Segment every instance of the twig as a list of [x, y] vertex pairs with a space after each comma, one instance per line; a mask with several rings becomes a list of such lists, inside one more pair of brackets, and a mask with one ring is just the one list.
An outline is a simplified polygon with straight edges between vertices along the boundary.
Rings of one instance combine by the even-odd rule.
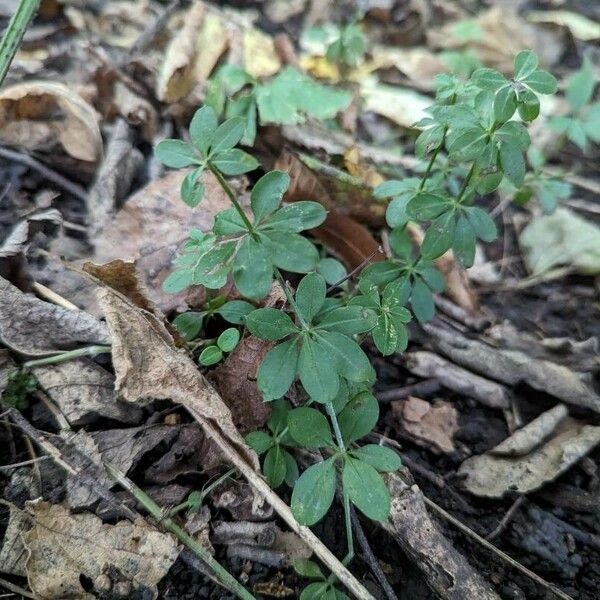
[[42, 297], [50, 302], [68, 310], [79, 310], [79, 308], [68, 300], [64, 298], [57, 293], [52, 290], [44, 285], [38, 282], [33, 282], [32, 287], [34, 291], [38, 293]]
[[36, 597], [31, 593], [23, 588], [12, 583], [0, 577], [0, 586], [5, 588], [16, 594], [20, 594], [22, 596], [36, 600]]
[[73, 183], [63, 176], [43, 164], [28, 154], [16, 151], [0, 146], [0, 157], [25, 165], [37, 171], [43, 176], [74, 196], [83, 202], [87, 202], [87, 193], [83, 187]]
[[442, 387], [438, 379], [432, 378], [412, 384], [401, 387], [376, 392], [375, 396], [380, 403], [387, 403], [406, 398], [410, 396], [424, 397], [428, 397], [437, 393]]
[[350, 279], [357, 273], [362, 270], [365, 266], [369, 264], [374, 257], [378, 254], [382, 254], [384, 252], [380, 246], [378, 249], [374, 251], [368, 256], [356, 267], [351, 271], [344, 277], [327, 288], [326, 294], [328, 294], [346, 281]]
[[364, 554], [364, 559], [368, 564], [373, 574], [379, 583], [388, 600], [397, 600], [396, 594], [385, 576], [382, 569], [369, 544], [363, 528], [354, 508], [352, 506], [351, 513], [352, 523], [357, 540]]
[[509, 564], [546, 589], [550, 591], [563, 600], [574, 600], [572, 597], [530, 570], [520, 563], [482, 537], [434, 502], [425, 496], [423, 496], [424, 503], [464, 533], [498, 556]]
[[111, 351], [111, 346], [95, 345], [69, 351], [43, 358], [31, 360], [24, 363], [22, 367], [31, 368], [65, 362], [77, 358], [87, 356], [94, 357], [103, 353], [107, 353]]
[[519, 496], [510, 507], [499, 523], [497, 527], [484, 538], [490, 542], [500, 535], [504, 530], [516, 512], [518, 510], [525, 500], [525, 496]]
[[179, 7], [181, 3], [181, 0], [172, 0], [164, 9], [148, 26], [138, 37], [134, 42], [126, 54], [126, 58], [131, 58], [146, 49], [164, 28], [167, 24], [170, 18]]
[[0, 465], [0, 471], [8, 471], [17, 468], [30, 465], [44, 460], [48, 460], [49, 456], [45, 455], [44, 456], [40, 456], [33, 459], [23, 461], [6, 465]]

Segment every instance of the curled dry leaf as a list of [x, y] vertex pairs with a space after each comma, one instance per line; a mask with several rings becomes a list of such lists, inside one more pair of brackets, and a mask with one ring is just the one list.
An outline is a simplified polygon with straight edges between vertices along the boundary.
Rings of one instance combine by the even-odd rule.
[[25, 294], [0, 276], [0, 338], [3, 343], [15, 351], [25, 355], [38, 356], [56, 353], [72, 349], [81, 344], [110, 344], [110, 337], [104, 324], [91, 315], [83, 311], [69, 310], [43, 301], [30, 294]]
[[141, 418], [141, 410], [119, 399], [114, 389], [114, 376], [108, 371], [90, 359], [81, 358], [55, 365], [35, 368], [33, 372], [39, 384], [56, 404], [72, 426], [80, 426], [94, 421], [100, 418], [107, 418], [116, 421], [130, 424], [139, 422]]
[[[87, 592], [80, 583], [85, 578], [94, 582], [108, 566], [117, 569], [126, 581], [130, 582], [136, 593], [147, 593], [153, 598], [157, 595], [156, 585], [166, 574], [178, 556], [177, 544], [174, 538], [168, 534], [157, 531], [140, 518], [135, 522], [121, 521], [113, 525], [105, 524], [97, 517], [91, 513], [72, 514], [63, 506], [37, 501], [26, 504], [25, 512], [31, 523], [30, 527], [21, 531], [24, 547], [28, 553], [26, 568], [29, 584], [36, 597], [52, 600], [62, 600], [66, 598], [77, 598], [81, 600], [92, 600], [97, 594]], [[11, 519], [17, 509], [12, 508]]]
[[[479, 497], [499, 498], [509, 492], [527, 493], [538, 489], [548, 482], [552, 481], [568, 469], [600, 443], [600, 427], [589, 425], [582, 421], [568, 417], [561, 420], [549, 438], [542, 444], [524, 456], [497, 456], [491, 453], [499, 447], [488, 453], [469, 458], [463, 462], [457, 474], [465, 477], [463, 486], [471, 493]], [[522, 451], [529, 435], [533, 436], [533, 444], [543, 438], [542, 418], [536, 423], [525, 426], [525, 434], [520, 430], [500, 444], [500, 448], [512, 450], [516, 448]], [[551, 422], [557, 419], [549, 418]]]
[[116, 387], [125, 399], [133, 402], [156, 399], [169, 399], [185, 406], [200, 423], [206, 434], [212, 438], [228, 458], [234, 452], [251, 468], [258, 470], [258, 457], [246, 444], [234, 425], [230, 411], [213, 388], [198, 370], [190, 356], [185, 351], [176, 349], [173, 338], [160, 319], [153, 314], [136, 306], [121, 294], [109, 288], [99, 290], [99, 301], [113, 339], [112, 353], [116, 379]]
[[64, 84], [46, 81], [33, 81], [10, 86], [0, 91], [0, 142], [30, 151], [37, 150], [51, 150], [59, 144], [67, 154], [82, 161], [95, 162], [101, 157], [103, 145], [96, 112], [80, 95]]

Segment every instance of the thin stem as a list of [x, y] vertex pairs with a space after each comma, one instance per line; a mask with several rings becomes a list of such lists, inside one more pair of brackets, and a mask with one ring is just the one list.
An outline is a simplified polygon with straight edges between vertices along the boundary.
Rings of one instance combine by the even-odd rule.
[[282, 287], [287, 299], [291, 306], [294, 312], [303, 328], [308, 329], [309, 325], [305, 320], [299, 310], [291, 292], [288, 287], [287, 283], [284, 278], [280, 270], [275, 266], [274, 271], [277, 279]]
[[219, 183], [243, 221], [246, 227], [254, 239], [257, 240], [258, 238], [250, 221], [238, 201], [234, 192], [228, 183], [218, 170], [209, 164], [208, 167]]
[[26, 30], [37, 11], [41, 0], [21, 0], [10, 21], [5, 33], [0, 42], [0, 85], [2, 84], [14, 57], [21, 43]]
[[41, 366], [63, 363], [64, 362], [85, 356], [94, 357], [100, 354], [111, 352], [111, 346], [103, 345], [94, 345], [69, 351], [59, 354], [43, 358], [28, 361], [23, 364], [23, 368], [33, 368]]
[[222, 565], [216, 561], [207, 549], [190, 536], [169, 517], [163, 518], [163, 512], [158, 504], [140, 488], [138, 487], [114, 466], [105, 461], [105, 467], [109, 473], [122, 487], [133, 495], [144, 507], [149, 513], [193, 552], [212, 570], [216, 577], [222, 585], [243, 600], [256, 600]]
[[436, 160], [441, 150], [444, 145], [446, 136], [448, 130], [448, 126], [445, 126], [443, 132], [442, 138], [439, 144], [435, 149], [430, 159], [425, 172], [423, 175], [417, 191], [420, 192], [424, 189], [424, 187], [433, 167]]
[[460, 203], [475, 172], [475, 163], [473, 163], [464, 181], [461, 189], [459, 194], [457, 198], [457, 203]]
[[[353, 559], [355, 555], [353, 535], [351, 513], [350, 499], [346, 489], [343, 487], [343, 502], [345, 521], [345, 525], [348, 549], [346, 557], [341, 561], [346, 566]], [[332, 403], [325, 404], [327, 412], [332, 424], [338, 447], [342, 453], [346, 453], [346, 448], [334, 407]]]

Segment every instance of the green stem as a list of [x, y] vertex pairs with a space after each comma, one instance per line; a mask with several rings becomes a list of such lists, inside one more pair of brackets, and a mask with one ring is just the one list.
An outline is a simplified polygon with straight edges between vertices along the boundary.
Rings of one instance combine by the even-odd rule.
[[460, 203], [475, 172], [475, 163], [473, 163], [464, 181], [461, 189], [456, 201], [458, 203]]
[[207, 565], [213, 572], [220, 583], [227, 589], [243, 600], [256, 600], [254, 596], [243, 587], [221, 564], [217, 562], [207, 549], [190, 536], [169, 517], [163, 518], [163, 512], [160, 506], [140, 488], [138, 487], [114, 466], [105, 461], [105, 466], [110, 475], [126, 490], [132, 494], [156, 520], [172, 533]]
[[435, 149], [430, 159], [425, 172], [423, 175], [417, 191], [420, 192], [424, 189], [424, 187], [433, 167], [436, 160], [441, 150], [444, 145], [446, 136], [448, 130], [448, 126], [444, 126], [443, 135], [439, 145]]
[[243, 221], [246, 227], [254, 239], [257, 240], [258, 238], [255, 232], [252, 224], [238, 201], [234, 192], [228, 183], [218, 170], [209, 164], [208, 167], [219, 183]]
[[107, 353], [111, 351], [111, 346], [99, 345], [95, 345], [73, 350], [47, 357], [28, 361], [23, 364], [23, 368], [33, 368], [46, 365], [59, 364], [67, 361], [86, 356], [93, 357], [103, 353]]
[[309, 324], [305, 320], [302, 315], [297, 306], [293, 296], [280, 270], [275, 266], [274, 271], [277, 279], [282, 287], [288, 301], [292, 307], [293, 310], [303, 328], [309, 329]]
[[[355, 555], [351, 516], [350, 501], [347, 490], [343, 487], [343, 502], [345, 521], [345, 525], [348, 549], [346, 557], [342, 560], [342, 564], [346, 566], [351, 562]], [[327, 413], [331, 421], [338, 446], [341, 452], [345, 453], [346, 449], [342, 434], [334, 407], [332, 403], [325, 404]]]
[[21, 0], [9, 23], [6, 31], [0, 42], [0, 85], [2, 84], [14, 57], [21, 43], [26, 30], [37, 11], [41, 0]]
[[[202, 504], [207, 496], [227, 479], [235, 472], [235, 469], [230, 469], [208, 486], [201, 491], [200, 496], [200, 504]], [[191, 507], [193, 504], [188, 498], [184, 502], [169, 509], [167, 513], [167, 517], [171, 517]]]

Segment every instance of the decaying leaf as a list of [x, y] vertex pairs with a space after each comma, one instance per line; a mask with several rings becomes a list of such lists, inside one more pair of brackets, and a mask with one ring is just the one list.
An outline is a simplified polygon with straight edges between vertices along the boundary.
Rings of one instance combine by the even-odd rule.
[[236, 452], [252, 468], [258, 470], [258, 457], [246, 444], [234, 425], [229, 410], [215, 391], [198, 370], [191, 358], [185, 351], [176, 349], [173, 338], [160, 319], [153, 314], [134, 305], [126, 298], [114, 290], [104, 288], [99, 291], [99, 301], [104, 313], [113, 339], [112, 354], [116, 377], [116, 387], [125, 399], [133, 402], [154, 399], [169, 399], [185, 406], [201, 424], [204, 430], [227, 455]]
[[22, 533], [30, 528], [32, 524], [30, 515], [26, 512], [19, 509], [16, 506], [9, 504], [10, 513], [7, 528], [4, 534], [2, 547], [0, 549], [0, 571], [10, 574], [22, 577], [26, 577], [27, 573], [26, 569], [27, 551], [23, 543]]
[[0, 91], [0, 142], [23, 148], [29, 151], [36, 150], [52, 151], [58, 143], [66, 153], [76, 159], [92, 162], [98, 161], [102, 154], [103, 144], [95, 110], [80, 95], [64, 84], [47, 81], [33, 81], [10, 86]]
[[577, 273], [592, 275], [600, 273], [600, 228], [593, 223], [582, 218], [567, 208], [559, 208], [552, 214], [538, 217], [525, 227], [520, 236], [520, 242], [523, 249], [528, 266], [534, 274], [540, 274], [558, 266], [572, 266]]
[[393, 414], [402, 430], [419, 444], [431, 448], [434, 452], [450, 453], [454, 451], [453, 436], [459, 428], [458, 423], [458, 412], [452, 403], [440, 400], [433, 405], [426, 401], [412, 396], [405, 400], [399, 400], [392, 403]]
[[600, 23], [592, 20], [581, 14], [566, 10], [546, 10], [544, 11], [532, 11], [527, 14], [527, 20], [533, 23], [545, 23], [558, 25], [566, 27], [570, 30], [574, 37], [583, 41], [590, 41], [600, 39]]
[[[558, 424], [549, 438], [542, 444], [524, 456], [497, 456], [490, 453], [472, 457], [465, 460], [459, 469], [457, 474], [465, 477], [463, 484], [470, 493], [481, 497], [498, 498], [509, 492], [527, 493], [538, 489], [548, 482], [552, 481], [568, 469], [600, 443], [600, 427], [589, 425], [582, 421], [567, 417]], [[503, 441], [501, 446], [509, 446], [513, 444], [510, 439]], [[516, 440], [516, 446], [523, 446], [522, 440]], [[523, 435], [516, 431], [515, 436]], [[534, 423], [532, 435], [536, 428]]]
[[264, 33], [258, 29], [251, 27], [244, 31], [243, 38], [243, 57], [244, 69], [251, 75], [256, 78], [272, 76], [279, 71], [282, 65], [275, 48], [273, 38]]
[[27, 503], [25, 510], [32, 521], [32, 527], [22, 534], [24, 545], [29, 554], [26, 566], [29, 584], [35, 595], [48, 600], [62, 600], [66, 598], [93, 599], [97, 595], [85, 591], [81, 583], [83, 577], [93, 582], [110, 566], [118, 570], [125, 580], [130, 582], [137, 593], [147, 593], [153, 598], [157, 595], [156, 585], [166, 574], [178, 555], [177, 545], [174, 538], [151, 527], [142, 519], [135, 522], [121, 521], [113, 525], [105, 524], [97, 517], [91, 513], [71, 514], [64, 506], [38, 501]]
[[104, 324], [91, 315], [83, 311], [69, 310], [43, 301], [30, 294], [25, 294], [0, 276], [0, 338], [5, 345], [22, 354], [34, 356], [51, 354], [72, 349], [79, 344], [110, 344], [110, 337]]
[[58, 406], [71, 425], [78, 426], [95, 421], [100, 417], [131, 424], [139, 422], [142, 413], [138, 408], [119, 399], [114, 389], [114, 376], [108, 371], [90, 359], [81, 358], [59, 364], [45, 367], [37, 367], [33, 372], [40, 385]]

